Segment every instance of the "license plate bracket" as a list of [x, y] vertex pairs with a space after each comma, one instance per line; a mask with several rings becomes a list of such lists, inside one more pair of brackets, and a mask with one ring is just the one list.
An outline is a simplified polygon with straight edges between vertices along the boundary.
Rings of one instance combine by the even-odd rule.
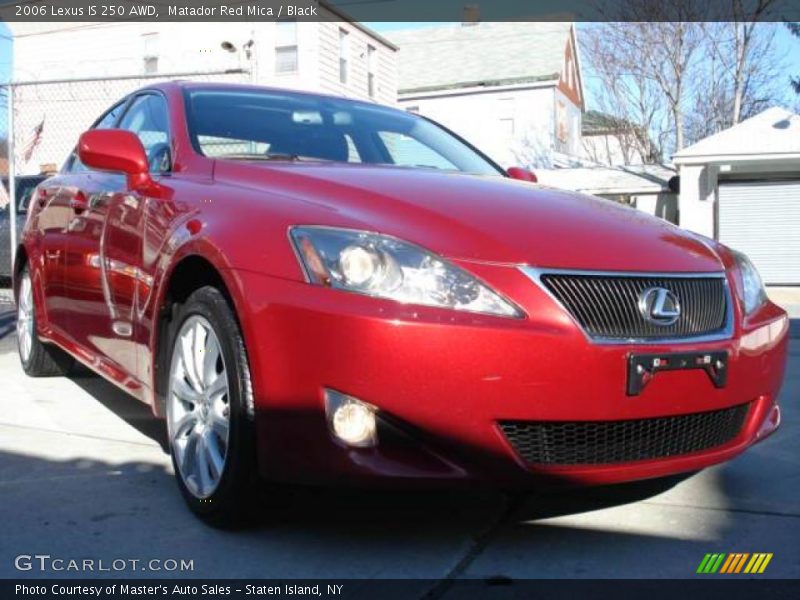
[[637, 396], [655, 376], [658, 372], [665, 371], [701, 369], [706, 372], [715, 388], [724, 388], [727, 382], [728, 362], [728, 351], [723, 351], [707, 352], [664, 353], [656, 354], [629, 354], [628, 361], [627, 396]]

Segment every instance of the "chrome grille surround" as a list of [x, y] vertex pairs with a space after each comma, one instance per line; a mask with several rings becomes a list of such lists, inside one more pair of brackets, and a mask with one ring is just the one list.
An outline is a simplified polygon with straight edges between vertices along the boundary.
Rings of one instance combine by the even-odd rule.
[[[681, 273], [598, 271], [547, 269], [524, 266], [519, 268], [568, 313], [591, 342], [603, 344], [697, 343], [730, 339], [733, 334], [733, 300], [725, 272]], [[638, 309], [639, 293], [650, 287], [664, 287], [678, 294], [684, 312], [674, 325], [664, 326], [647, 323]]]

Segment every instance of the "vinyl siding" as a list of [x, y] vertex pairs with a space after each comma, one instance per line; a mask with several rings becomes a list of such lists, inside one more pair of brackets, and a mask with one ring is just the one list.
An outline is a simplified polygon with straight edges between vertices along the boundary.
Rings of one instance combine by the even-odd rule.
[[[351, 24], [338, 22], [319, 22], [319, 80], [320, 88], [329, 93], [366, 100], [371, 100], [368, 93], [367, 46], [371, 45], [376, 48], [376, 95], [373, 101], [392, 105], [396, 104], [397, 91], [396, 86], [396, 53], [391, 49], [381, 44]], [[339, 28], [346, 30], [349, 36], [349, 50], [348, 59], [349, 65], [348, 80], [346, 84], [340, 83], [339, 58]]]

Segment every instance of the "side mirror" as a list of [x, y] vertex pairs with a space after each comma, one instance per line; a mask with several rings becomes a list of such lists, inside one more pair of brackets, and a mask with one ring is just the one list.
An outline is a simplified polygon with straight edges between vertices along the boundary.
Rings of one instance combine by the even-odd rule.
[[534, 173], [526, 169], [519, 167], [510, 167], [507, 171], [508, 176], [513, 179], [537, 183], [538, 179]]
[[103, 171], [120, 172], [126, 174], [128, 179], [128, 186], [132, 189], [139, 189], [148, 187], [152, 182], [149, 171], [148, 159], [142, 143], [136, 135], [129, 131], [116, 129], [89, 130], [81, 135], [78, 145], [78, 155], [82, 163], [91, 168]]

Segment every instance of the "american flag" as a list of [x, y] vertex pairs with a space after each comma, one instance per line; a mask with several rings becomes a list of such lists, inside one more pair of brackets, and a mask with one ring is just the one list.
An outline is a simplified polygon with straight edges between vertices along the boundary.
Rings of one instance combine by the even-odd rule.
[[23, 158], [26, 163], [30, 160], [36, 148], [39, 144], [41, 140], [45, 121], [43, 117], [41, 122], [33, 129], [29, 138], [24, 147], [23, 154]]

